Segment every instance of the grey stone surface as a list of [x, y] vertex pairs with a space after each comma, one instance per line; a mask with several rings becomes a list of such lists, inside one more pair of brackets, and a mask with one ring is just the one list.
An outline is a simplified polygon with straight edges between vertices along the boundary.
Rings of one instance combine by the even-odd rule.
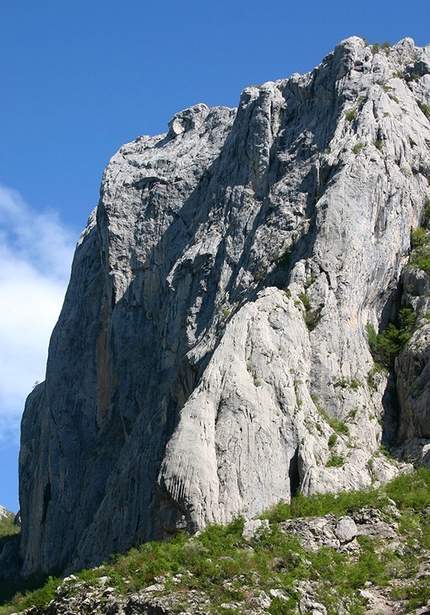
[[[388, 523], [378, 509], [370, 509], [364, 508], [350, 516], [345, 516], [338, 519], [331, 513], [321, 517], [306, 517], [288, 520], [280, 523], [280, 529], [284, 532], [297, 535], [301, 538], [303, 546], [310, 551], [317, 551], [322, 547], [335, 549], [341, 552], [351, 553], [356, 551], [359, 547], [355, 536], [367, 536], [372, 538], [391, 539], [397, 537], [397, 523]], [[399, 513], [397, 508], [393, 505], [391, 510], [387, 509], [392, 517]]]
[[288, 502], [299, 486], [304, 494], [364, 487], [391, 479], [398, 467], [379, 453], [385, 414], [390, 411], [390, 381], [382, 374], [373, 389], [366, 380], [373, 363], [368, 347], [366, 325], [371, 322], [377, 330], [397, 309], [401, 272], [409, 256], [411, 227], [420, 224], [428, 195], [430, 123], [417, 102], [430, 103], [429, 47], [417, 48], [410, 38], [377, 55], [358, 37], [343, 40], [313, 72], [243, 90], [237, 110], [200, 104], [175, 115], [166, 134], [140, 138], [122, 147], [109, 163], [103, 176], [100, 201], [79, 241], [64, 306], [51, 340], [46, 378], [29, 396], [23, 418], [20, 463], [23, 574], [61, 567], [70, 570], [97, 564], [109, 555], [154, 537], [163, 538], [180, 529], [196, 530], [209, 522], [226, 522], [239, 513], [252, 517], [281, 499]]
[[357, 534], [357, 527], [354, 521], [351, 517], [341, 517], [338, 522], [335, 529], [335, 533], [337, 537], [341, 543], [345, 543], [349, 542], [355, 538]]

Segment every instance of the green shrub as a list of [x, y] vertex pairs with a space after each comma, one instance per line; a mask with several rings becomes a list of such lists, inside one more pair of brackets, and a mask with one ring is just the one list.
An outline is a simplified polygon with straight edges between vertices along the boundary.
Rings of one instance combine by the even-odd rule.
[[349, 379], [343, 376], [339, 378], [338, 378], [335, 383], [335, 386], [339, 386], [342, 388], [346, 388], [348, 387], [350, 382]]
[[359, 408], [355, 407], [348, 412], [348, 417], [346, 417], [350, 420], [354, 420], [357, 414]]
[[430, 221], [430, 200], [427, 200], [425, 204], [424, 211], [424, 225], [427, 227]]
[[325, 409], [318, 404], [314, 398], [313, 400], [319, 413], [335, 432], [340, 435], [349, 435], [349, 429], [347, 425], [336, 417], [330, 416]]
[[[193, 537], [182, 533], [167, 542], [147, 543], [123, 556], [118, 556], [101, 567], [76, 573], [82, 589], [91, 593], [91, 587], [100, 587], [98, 577], [107, 576], [111, 587], [126, 596], [154, 583], [155, 577], [163, 577], [166, 588], [176, 594], [196, 590], [207, 595], [208, 612], [217, 613], [248, 612], [253, 591], [269, 593], [272, 588], [282, 589], [285, 598], [275, 597], [267, 610], [272, 615], [284, 615], [297, 612], [301, 594], [296, 585], [302, 581], [311, 581], [315, 600], [325, 605], [328, 615], [346, 612], [350, 615], [363, 615], [366, 605], [358, 590], [371, 583], [406, 601], [405, 612], [425, 605], [430, 598], [429, 577], [417, 575], [426, 555], [423, 549], [430, 549], [430, 525], [427, 513], [430, 505], [430, 471], [424, 467], [399, 477], [384, 487], [357, 492], [341, 492], [337, 494], [320, 494], [307, 498], [300, 494], [292, 498], [291, 503], [280, 502], [261, 516], [271, 522], [260, 538], [251, 541], [243, 539], [243, 518], [238, 518], [226, 526], [211, 525]], [[296, 517], [351, 514], [365, 507], [379, 508], [385, 518], [393, 508], [384, 508], [395, 500], [400, 513], [396, 518], [404, 549], [401, 556], [375, 537], [358, 536], [359, 550], [352, 555], [326, 547], [313, 551], [305, 550], [298, 538], [280, 529], [278, 522]], [[0, 608], [0, 614], [22, 611], [34, 605], [44, 611], [60, 581], [51, 576], [37, 591], [25, 596], [17, 596], [12, 603]], [[344, 463], [343, 457], [331, 455], [327, 467], [338, 467]], [[238, 602], [237, 609], [220, 607], [225, 602]], [[180, 587], [173, 582], [172, 574], [182, 574]], [[402, 584], [388, 584], [391, 579], [400, 579]], [[171, 607], [179, 611], [179, 603]], [[182, 610], [186, 610], [186, 598]]]
[[390, 322], [381, 333], [377, 334], [372, 324], [368, 323], [366, 327], [370, 350], [377, 366], [377, 371], [381, 371], [381, 366], [389, 369], [393, 368], [394, 360], [410, 338], [415, 328], [416, 320], [416, 315], [411, 305], [403, 308], [399, 311], [398, 322], [398, 327]]
[[305, 323], [309, 331], [313, 331], [316, 327], [321, 317], [321, 307], [316, 310], [312, 310], [310, 300], [308, 296], [304, 293], [300, 293], [299, 297], [305, 309], [304, 315], [303, 315]]
[[417, 608], [427, 605], [430, 598], [430, 585], [427, 580], [423, 582], [423, 579], [415, 581], [409, 585], [393, 589], [392, 593], [393, 597], [402, 599], [408, 601], [408, 611], [414, 610]]
[[357, 391], [359, 387], [363, 384], [356, 378], [348, 378], [343, 376], [339, 378], [335, 381], [335, 386], [339, 386], [342, 388], [351, 388], [355, 391]]
[[415, 267], [422, 270], [428, 275], [430, 275], [430, 247], [425, 247], [412, 256], [409, 263], [412, 267]]
[[317, 326], [319, 321], [320, 321], [321, 315], [320, 310], [317, 310], [313, 311], [307, 311], [305, 314], [305, 323], [309, 331], [313, 331], [316, 327]]
[[332, 455], [329, 459], [326, 464], [326, 467], [340, 467], [344, 465], [345, 461], [344, 457], [342, 456], [336, 455]]
[[[427, 235], [425, 228], [419, 227], [411, 230], [411, 241], [412, 251], [409, 262], [410, 266], [415, 267], [422, 270], [430, 276], [430, 241]], [[424, 218], [423, 222], [426, 227], [429, 224], [430, 218], [430, 203], [427, 201], [424, 208]]]
[[294, 249], [294, 243], [293, 243], [286, 247], [284, 251], [276, 260], [277, 263], [280, 268], [286, 270], [288, 269], [291, 263], [291, 256]]
[[32, 592], [29, 596], [25, 596], [22, 603], [21, 608], [24, 609], [30, 608], [32, 606], [41, 609], [45, 607], [55, 596], [55, 591], [57, 587], [62, 583], [61, 579], [49, 576], [47, 580], [44, 585], [40, 588]]
[[354, 154], [358, 154], [364, 146], [365, 145], [361, 142], [359, 142], [352, 147], [352, 151]]
[[334, 433], [332, 434], [331, 434], [328, 440], [328, 448], [331, 449], [334, 447], [338, 439], [338, 436]]
[[397, 477], [386, 486], [386, 491], [388, 496], [395, 501], [399, 509], [403, 510], [409, 508], [414, 508], [419, 510], [423, 510], [430, 506], [430, 470], [421, 466], [412, 473], [402, 474]]
[[353, 108], [355, 109], [351, 109], [346, 112], [345, 116], [348, 121], [352, 122], [356, 119], [357, 115], [357, 109]]
[[300, 493], [292, 499], [290, 505], [282, 501], [264, 513], [261, 517], [268, 519], [270, 523], [278, 523], [289, 519], [310, 516], [321, 516], [331, 513], [339, 516], [353, 513], [366, 506], [383, 507], [389, 502], [383, 489], [369, 489], [361, 491], [342, 491], [337, 494], [330, 493], [320, 494], [316, 494], [310, 497], [305, 496]]
[[0, 553], [6, 543], [17, 539], [20, 532], [20, 527], [14, 524], [14, 515], [13, 514], [0, 518]]
[[310, 310], [311, 308], [311, 306], [309, 298], [305, 293], [301, 293], [300, 292], [299, 297], [303, 304], [305, 308], [305, 310]]
[[271, 602], [268, 611], [271, 615], [289, 615], [293, 612], [298, 601], [295, 598], [291, 597], [287, 600], [277, 597], [275, 597]]
[[356, 391], [362, 386], [362, 382], [356, 378], [352, 378], [350, 381], [350, 387], [355, 391]]
[[14, 516], [12, 513], [0, 518], [0, 538], [14, 536], [20, 532], [20, 527], [14, 524]]
[[254, 277], [254, 281], [258, 283], [262, 281], [263, 281], [266, 276], [266, 271], [263, 267], [256, 272], [256, 273]]
[[375, 550], [375, 539], [367, 536], [358, 536], [357, 540], [360, 544], [361, 550], [358, 560], [357, 565], [349, 571], [348, 580], [355, 589], [363, 586], [368, 581], [383, 587], [387, 585], [389, 578], [385, 573], [384, 565]]
[[412, 249], [420, 248], [421, 247], [425, 245], [426, 241], [426, 231], [425, 229], [421, 227], [417, 227], [417, 228], [411, 230], [411, 243]]
[[417, 100], [418, 105], [421, 110], [428, 119], [430, 119], [430, 105], [427, 104]]
[[383, 141], [381, 140], [376, 140], [374, 141], [374, 145], [378, 150], [382, 150], [383, 145]]

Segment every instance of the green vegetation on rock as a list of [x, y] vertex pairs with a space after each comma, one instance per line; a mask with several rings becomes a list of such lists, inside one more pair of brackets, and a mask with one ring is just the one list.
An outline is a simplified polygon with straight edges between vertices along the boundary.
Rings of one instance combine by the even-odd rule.
[[15, 535], [19, 534], [20, 530], [18, 526], [14, 524], [14, 515], [12, 514], [6, 516], [0, 517], [0, 551], [5, 543], [12, 539]]
[[[419, 227], [411, 231], [411, 239], [412, 251], [409, 262], [409, 266], [422, 270], [430, 276], [430, 240], [424, 227]], [[428, 204], [425, 210], [425, 224], [428, 225]]]
[[[338, 614], [340, 605], [353, 615], [362, 615], [366, 609], [366, 602], [359, 590], [370, 583], [383, 589], [392, 600], [402, 601], [405, 610], [425, 605], [430, 597], [430, 588], [426, 574], [417, 575], [417, 571], [429, 563], [430, 539], [430, 470], [421, 468], [411, 473], [399, 476], [383, 488], [365, 491], [318, 495], [308, 498], [299, 494], [289, 503], [281, 502], [263, 514], [261, 529], [250, 537], [244, 534], [244, 518], [238, 518], [226, 526], [212, 525], [193, 537], [181, 532], [170, 541], [147, 543], [93, 570], [85, 570], [63, 581], [52, 577], [39, 589], [26, 595], [16, 595], [12, 601], [0, 608], [0, 615], [23, 610], [33, 606], [32, 615], [48, 613], [47, 604], [54, 599], [75, 600], [87, 605], [88, 612], [108, 612], [112, 601], [131, 600], [131, 596], [149, 586], [156, 587], [149, 593], [143, 593], [146, 599], [167, 601], [166, 613], [187, 612], [189, 598], [200, 603], [200, 613], [248, 613], [257, 600], [266, 600], [265, 612], [272, 615], [297, 614], [305, 585], [312, 594], [312, 599], [325, 606], [328, 615]], [[329, 516], [326, 520], [349, 517], [359, 519], [366, 514], [371, 516], [377, 514], [386, 527], [398, 527], [397, 546], [393, 547], [390, 541], [378, 536], [357, 535], [355, 548], [350, 551], [325, 545], [315, 550], [307, 548], [306, 542], [287, 529], [293, 519]]]
[[322, 306], [315, 310], [312, 310], [310, 300], [306, 293], [300, 293], [299, 297], [305, 309], [304, 315], [303, 315], [305, 323], [309, 331], [313, 331], [316, 327], [321, 317], [321, 312]]
[[416, 322], [416, 314], [411, 306], [407, 306], [399, 310], [398, 324], [390, 323], [387, 326], [381, 333], [377, 333], [371, 323], [368, 323], [367, 327], [368, 340], [371, 353], [375, 361], [376, 366], [388, 369], [392, 368], [394, 363], [394, 359], [404, 347], [414, 331]]

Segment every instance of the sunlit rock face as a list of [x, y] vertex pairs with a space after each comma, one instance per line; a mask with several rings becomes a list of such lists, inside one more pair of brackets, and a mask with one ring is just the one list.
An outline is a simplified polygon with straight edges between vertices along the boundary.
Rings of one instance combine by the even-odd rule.
[[166, 134], [140, 138], [122, 147], [110, 161], [103, 176], [100, 201], [78, 243], [64, 307], [51, 339], [46, 378], [29, 396], [23, 418], [20, 475], [23, 573], [28, 574], [57, 567], [70, 570], [100, 563], [106, 556], [152, 538], [163, 538], [182, 528], [193, 532], [209, 522], [226, 522], [239, 513], [252, 517], [279, 500], [288, 501], [298, 488], [305, 494], [365, 487], [391, 478], [398, 469], [380, 453], [381, 440], [395, 442], [399, 429], [405, 439], [419, 435], [414, 426], [426, 424], [424, 419], [402, 428], [396, 401], [394, 378], [383, 373], [367, 378], [374, 365], [365, 330], [369, 323], [377, 330], [396, 317], [402, 295], [401, 274], [409, 256], [411, 228], [420, 224], [428, 195], [430, 126], [425, 110], [430, 101], [430, 48], [416, 48], [410, 38], [376, 54], [361, 38], [353, 37], [341, 42], [311, 73], [244, 89], [237, 109], [198, 105], [175, 115]]

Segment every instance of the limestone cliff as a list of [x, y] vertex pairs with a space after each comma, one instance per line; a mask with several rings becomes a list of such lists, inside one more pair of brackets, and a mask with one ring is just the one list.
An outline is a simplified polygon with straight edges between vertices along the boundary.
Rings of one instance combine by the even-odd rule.
[[[430, 100], [430, 47], [419, 48], [408, 38], [387, 50], [375, 50], [355, 36], [340, 43], [311, 73], [243, 90], [238, 109], [197, 105], [174, 116], [165, 135], [142, 137], [122, 147], [110, 161], [103, 176], [100, 201], [78, 243], [64, 306], [51, 340], [46, 378], [29, 396], [23, 418], [20, 463], [23, 574], [57, 567], [70, 569], [98, 563], [109, 554], [154, 537], [163, 537], [182, 527], [193, 531], [212, 521], [226, 522], [239, 512], [251, 517], [280, 499], [288, 501], [298, 488], [304, 493], [362, 487], [393, 477], [397, 468], [380, 453], [381, 440], [394, 443], [398, 429], [393, 377], [380, 372], [368, 383], [373, 364], [367, 333], [369, 323], [377, 330], [395, 318], [402, 298], [401, 275], [409, 255], [411, 228], [420, 225], [430, 190], [430, 123], [426, 114]], [[403, 438], [430, 437], [418, 427], [429, 422], [428, 415], [400, 431]]]

